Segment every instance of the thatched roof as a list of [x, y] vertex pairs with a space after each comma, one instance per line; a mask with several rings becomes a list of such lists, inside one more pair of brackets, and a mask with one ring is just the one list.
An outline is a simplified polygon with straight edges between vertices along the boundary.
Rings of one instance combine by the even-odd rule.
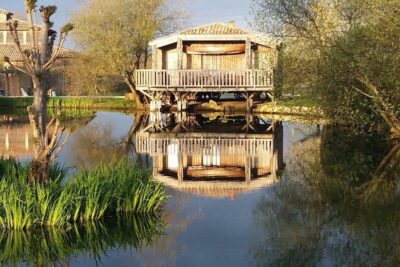
[[200, 196], [212, 198], [228, 198], [233, 199], [239, 195], [263, 188], [273, 186], [277, 181], [276, 177], [272, 175], [263, 176], [256, 179], [250, 181], [249, 183], [245, 182], [231, 182], [199, 181], [186, 181], [180, 184], [175, 177], [167, 176], [161, 174], [157, 174], [154, 178], [161, 183], [166, 186], [173, 189], [181, 191]]
[[179, 34], [184, 35], [201, 35], [205, 34], [210, 35], [243, 35], [248, 34], [248, 32], [241, 29], [237, 28], [232, 25], [230, 26], [223, 23], [214, 23], [206, 25], [203, 26], [197, 27], [179, 32]]
[[159, 38], [150, 42], [149, 46], [163, 47], [177, 42], [179, 39], [183, 41], [245, 41], [249, 39], [253, 42], [256, 43], [272, 47], [277, 47], [277, 41], [272, 39], [264, 34], [252, 32], [235, 27], [233, 23], [229, 25], [222, 23], [217, 22], [201, 26], [180, 31], [174, 34]]

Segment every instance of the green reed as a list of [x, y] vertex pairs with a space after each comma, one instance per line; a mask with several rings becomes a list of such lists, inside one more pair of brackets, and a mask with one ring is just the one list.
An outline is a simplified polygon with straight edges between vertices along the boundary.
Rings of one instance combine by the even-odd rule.
[[26, 183], [27, 171], [27, 166], [12, 160], [0, 160], [0, 228], [9, 229], [26, 229], [36, 227], [52, 226], [65, 227], [75, 222], [84, 222], [93, 221], [123, 213], [144, 213], [149, 214], [158, 212], [166, 197], [165, 192], [161, 185], [150, 178], [149, 173], [136, 166], [122, 162], [112, 166], [102, 165], [89, 171], [80, 170], [72, 177], [65, 179], [67, 171], [56, 166], [50, 170], [50, 178], [46, 185], [37, 184], [30, 186]]
[[164, 223], [157, 215], [136, 215], [132, 214], [128, 215], [121, 214], [112, 218], [83, 224], [74, 224], [64, 229], [56, 228], [45, 228], [35, 229], [31, 231], [21, 230], [0, 230], [0, 265], [16, 266], [22, 262], [29, 266], [67, 266], [72, 257], [83, 254], [88, 256], [97, 262], [101, 262], [102, 257], [106, 256], [110, 248], [126, 250], [137, 250], [155, 241], [164, 231]]

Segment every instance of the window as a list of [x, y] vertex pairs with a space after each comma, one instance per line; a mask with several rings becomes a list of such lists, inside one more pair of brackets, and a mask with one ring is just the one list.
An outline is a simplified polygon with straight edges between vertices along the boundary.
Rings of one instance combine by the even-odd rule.
[[5, 43], [9, 44], [13, 44], [14, 42], [13, 36], [12, 36], [11, 32], [6, 32], [6, 41]]

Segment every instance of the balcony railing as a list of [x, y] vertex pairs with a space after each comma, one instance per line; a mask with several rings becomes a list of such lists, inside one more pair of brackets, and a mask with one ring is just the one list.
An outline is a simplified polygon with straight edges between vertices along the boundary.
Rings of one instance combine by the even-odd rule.
[[137, 70], [135, 75], [137, 87], [142, 90], [177, 89], [211, 89], [238, 90], [236, 89], [272, 90], [273, 86], [273, 76], [272, 71], [264, 70]]

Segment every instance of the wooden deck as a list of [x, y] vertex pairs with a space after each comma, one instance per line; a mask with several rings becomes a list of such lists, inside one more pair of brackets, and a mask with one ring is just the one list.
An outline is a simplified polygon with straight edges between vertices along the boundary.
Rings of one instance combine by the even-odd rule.
[[161, 91], [184, 92], [201, 92], [205, 91], [210, 92], [216, 91], [233, 92], [238, 92], [273, 91], [273, 75], [272, 71], [264, 70], [137, 70], [135, 74], [136, 83], [138, 90], [147, 91]]
[[209, 149], [208, 153], [214, 152], [208, 148], [212, 147], [219, 147], [218, 152], [229, 158], [232, 155], [244, 156], [249, 155], [253, 156], [258, 155], [262, 152], [269, 156], [273, 154], [273, 135], [260, 135], [256, 140], [256, 135], [245, 135], [248, 137], [241, 136], [241, 134], [237, 134], [234, 138], [235, 134], [223, 134], [225, 138], [217, 137], [223, 135], [219, 133], [214, 134], [214, 138], [206, 136], [212, 136], [212, 134], [198, 134], [198, 137], [194, 134], [189, 133], [185, 134], [167, 134], [163, 133], [159, 134], [152, 134], [144, 132], [146, 133], [137, 133], [136, 138], [136, 148], [138, 153], [144, 153], [152, 155], [168, 154], [168, 147], [172, 144], [179, 148], [179, 152], [189, 155], [199, 153], [203, 153], [205, 148]]

